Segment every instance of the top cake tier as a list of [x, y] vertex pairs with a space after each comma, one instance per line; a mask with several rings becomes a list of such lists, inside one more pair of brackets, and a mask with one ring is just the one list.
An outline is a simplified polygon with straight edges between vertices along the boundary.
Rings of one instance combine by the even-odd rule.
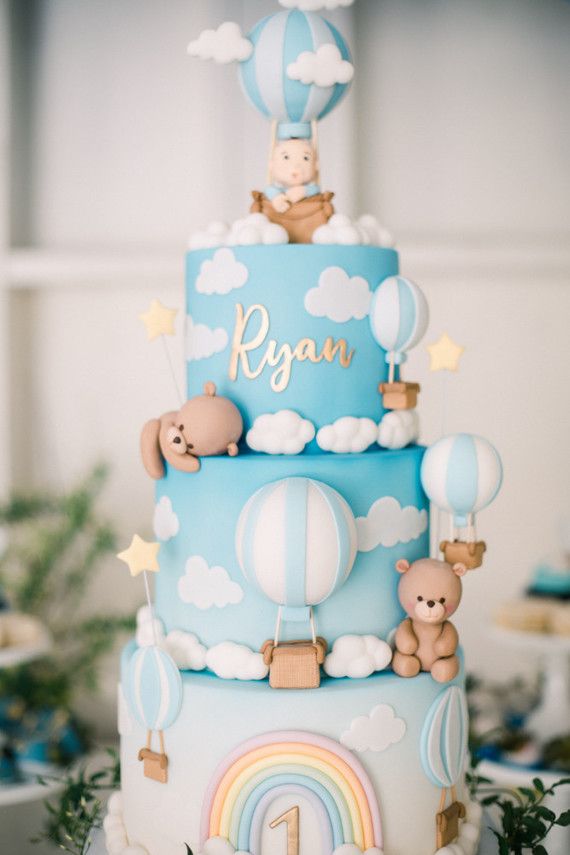
[[344, 416], [367, 417], [379, 422], [384, 412], [377, 385], [388, 378], [385, 354], [372, 337], [368, 316], [372, 294], [386, 277], [398, 274], [398, 256], [395, 250], [368, 246], [314, 245], [280, 245], [272, 246], [246, 246], [192, 251], [187, 254], [186, 281], [188, 323], [186, 352], [189, 397], [200, 393], [206, 381], [214, 381], [220, 394], [231, 398], [240, 409], [247, 429], [261, 415], [291, 408], [320, 428]]

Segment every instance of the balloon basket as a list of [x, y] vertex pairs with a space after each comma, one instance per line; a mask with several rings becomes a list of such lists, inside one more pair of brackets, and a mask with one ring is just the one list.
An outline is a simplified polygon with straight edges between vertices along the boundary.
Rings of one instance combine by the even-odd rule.
[[314, 642], [307, 640], [299, 640], [275, 644], [274, 640], [267, 640], [261, 648], [265, 664], [269, 666], [269, 684], [272, 689], [312, 689], [320, 687], [320, 667], [323, 663], [327, 652], [327, 642], [319, 636]]
[[332, 201], [335, 193], [327, 192], [303, 199], [291, 205], [288, 210], [283, 213], [277, 212], [268, 198], [263, 193], [253, 190], [252, 195], [254, 200], [250, 209], [250, 213], [262, 213], [272, 222], [285, 228], [289, 235], [290, 243], [306, 244], [311, 243], [313, 234], [320, 226], [327, 224], [334, 212]]
[[418, 395], [420, 391], [420, 385], [417, 383], [407, 383], [399, 380], [399, 382], [383, 383], [379, 385], [379, 390], [382, 394], [384, 408], [391, 410], [405, 410], [414, 409], [417, 405]]
[[442, 849], [458, 839], [460, 828], [460, 821], [466, 818], [466, 810], [465, 805], [457, 800], [454, 786], [451, 790], [452, 803], [445, 809], [446, 789], [442, 790], [442, 795], [440, 805], [440, 809], [436, 816], [436, 846], [437, 850]]
[[466, 542], [457, 540], [451, 541], [446, 541], [440, 542], [440, 550], [443, 554], [446, 562], [452, 565], [459, 563], [463, 563], [468, 570], [475, 569], [481, 567], [483, 562], [483, 557], [486, 550], [486, 545], [484, 541], [470, 542]]
[[143, 770], [144, 776], [159, 783], [166, 784], [168, 779], [168, 758], [164, 750], [164, 742], [162, 732], [159, 733], [161, 752], [156, 752], [151, 749], [151, 733], [149, 733], [146, 746], [140, 749], [138, 756], [138, 760], [143, 762]]

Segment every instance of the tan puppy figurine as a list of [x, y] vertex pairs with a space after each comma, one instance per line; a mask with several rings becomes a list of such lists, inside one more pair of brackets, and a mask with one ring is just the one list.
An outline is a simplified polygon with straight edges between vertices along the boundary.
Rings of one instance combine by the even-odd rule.
[[461, 577], [468, 571], [464, 564], [458, 563], [451, 565], [443, 561], [424, 559], [410, 563], [402, 558], [396, 564], [396, 568], [402, 575], [398, 588], [399, 600], [408, 616], [398, 627], [395, 638], [396, 648], [392, 663], [395, 673], [403, 677], [414, 677], [421, 671], [430, 672], [435, 681], [443, 683], [451, 681], [459, 672], [459, 660], [457, 656], [458, 636], [456, 629], [448, 619], [456, 610], [461, 600], [462, 590]]
[[179, 411], [166, 413], [159, 419], [153, 419], [144, 426], [141, 437], [141, 452], [144, 466], [149, 475], [156, 480], [163, 478], [165, 473], [165, 461], [177, 470], [189, 473], [197, 472], [200, 468], [199, 457], [226, 454], [235, 457], [238, 453], [238, 444], [243, 432], [243, 421], [238, 409], [228, 398], [216, 396], [215, 383], [207, 382], [204, 387], [204, 394], [193, 398], [186, 402]]

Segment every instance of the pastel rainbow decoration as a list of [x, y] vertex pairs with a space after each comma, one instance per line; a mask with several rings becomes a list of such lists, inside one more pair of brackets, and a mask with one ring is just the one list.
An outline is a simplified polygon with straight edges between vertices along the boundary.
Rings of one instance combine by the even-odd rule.
[[130, 659], [127, 672], [126, 693], [130, 709], [140, 723], [148, 730], [162, 731], [171, 726], [179, 715], [182, 699], [182, 682], [179, 669], [170, 655], [158, 647], [153, 645], [138, 649]]
[[375, 847], [382, 848], [382, 832], [379, 808], [372, 784], [365, 770], [352, 753], [333, 740], [319, 735], [298, 731], [268, 733], [245, 742], [228, 755], [216, 770], [207, 790], [202, 810], [201, 831], [202, 847], [209, 838], [220, 837], [229, 841], [236, 850], [259, 855], [262, 830], [267, 812], [275, 798], [283, 794], [304, 795], [315, 808], [315, 814], [321, 826], [322, 854], [327, 855], [344, 844], [355, 844], [364, 851]]
[[341, 100], [347, 92], [350, 85], [338, 83], [328, 87], [322, 87], [315, 84], [305, 84], [288, 76], [287, 69], [304, 52], [314, 52], [326, 45], [334, 45], [339, 49], [342, 59], [350, 63], [352, 57], [345, 41], [337, 29], [319, 15], [294, 10], [280, 12], [265, 18], [256, 25], [248, 37], [255, 47], [248, 61], [240, 62], [240, 79], [244, 90], [252, 105], [266, 118], [277, 121], [277, 135], [279, 139], [300, 138], [311, 138], [311, 122], [325, 117]]
[[310, 607], [324, 601], [343, 585], [352, 570], [357, 551], [357, 534], [354, 516], [348, 504], [340, 494], [324, 483], [303, 477], [293, 477], [265, 485], [248, 500], [239, 517], [236, 532], [236, 547], [239, 564], [247, 580], [271, 600], [283, 608], [283, 617], [287, 620], [307, 620]]
[[421, 762], [426, 775], [437, 787], [450, 788], [455, 785], [463, 771], [467, 749], [468, 731], [468, 715], [466, 699], [463, 690], [456, 686], [452, 686], [441, 693], [433, 703], [427, 714], [421, 734]]
[[392, 365], [400, 365], [407, 360], [407, 352], [417, 345], [426, 332], [429, 320], [429, 308], [425, 296], [417, 284], [401, 276], [392, 276], [385, 279], [376, 290], [371, 301], [370, 318], [371, 331], [375, 340], [386, 352], [385, 361]]
[[441, 509], [452, 514], [456, 528], [468, 526], [470, 517], [490, 504], [496, 496], [501, 486], [503, 473], [501, 459], [497, 451], [487, 439], [469, 434], [461, 433], [444, 437], [431, 446], [424, 455], [421, 470], [421, 479], [424, 490], [432, 502]]

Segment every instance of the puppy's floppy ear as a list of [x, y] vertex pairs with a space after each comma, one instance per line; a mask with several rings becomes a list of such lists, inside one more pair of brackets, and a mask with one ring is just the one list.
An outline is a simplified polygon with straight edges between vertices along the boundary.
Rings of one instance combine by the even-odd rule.
[[464, 563], [458, 562], [453, 565], [452, 568], [453, 572], [459, 577], [464, 576], [468, 571], [468, 569]]
[[395, 566], [397, 571], [402, 574], [406, 573], [410, 568], [410, 563], [405, 559], [401, 559], [397, 561]]
[[147, 472], [151, 478], [158, 480], [164, 477], [164, 463], [160, 448], [159, 439], [161, 424], [160, 419], [154, 419], [147, 422], [143, 428], [141, 435], [140, 446], [143, 464]]

